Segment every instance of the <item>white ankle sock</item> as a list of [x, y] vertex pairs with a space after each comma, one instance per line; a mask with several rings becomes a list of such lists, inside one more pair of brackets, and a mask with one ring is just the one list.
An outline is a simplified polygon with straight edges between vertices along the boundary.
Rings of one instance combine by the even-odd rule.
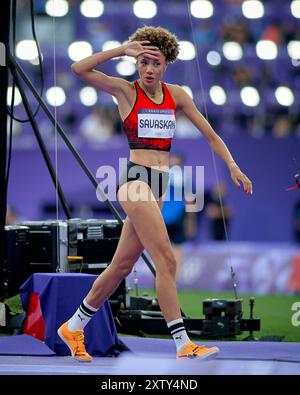
[[80, 306], [76, 311], [75, 313], [68, 322], [68, 329], [72, 331], [76, 331], [77, 330], [82, 329], [86, 326], [93, 316], [98, 310], [91, 306], [86, 302], [86, 299], [84, 299]]
[[184, 319], [180, 318], [167, 323], [167, 325], [175, 342], [177, 351], [181, 351], [181, 350], [184, 346], [186, 343], [190, 342], [190, 340], [188, 336], [184, 326], [183, 320]]

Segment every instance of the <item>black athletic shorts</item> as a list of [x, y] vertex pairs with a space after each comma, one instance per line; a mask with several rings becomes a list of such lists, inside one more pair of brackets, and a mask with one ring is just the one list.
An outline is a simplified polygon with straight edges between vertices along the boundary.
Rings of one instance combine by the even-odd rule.
[[142, 165], [129, 161], [125, 170], [119, 177], [119, 181], [116, 192], [118, 193], [119, 188], [128, 181], [137, 180], [143, 181], [147, 183], [152, 191], [155, 198], [158, 199], [164, 194], [167, 188], [169, 180], [169, 172], [163, 171], [153, 168]]

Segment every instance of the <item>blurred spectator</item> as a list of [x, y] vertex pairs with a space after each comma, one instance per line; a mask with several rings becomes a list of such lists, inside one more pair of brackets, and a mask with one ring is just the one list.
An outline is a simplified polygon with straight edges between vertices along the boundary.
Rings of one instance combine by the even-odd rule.
[[[283, 42], [286, 43], [291, 42], [289, 41], [293, 40], [297, 39], [297, 29], [295, 25], [289, 21], [284, 21], [286, 20], [282, 21], [281, 22], [281, 30]], [[300, 29], [298, 29], [299, 33], [300, 33]], [[298, 39], [300, 38], [300, 34], [299, 36]]]
[[253, 111], [247, 111], [250, 109], [244, 109], [244, 108], [234, 114], [234, 122], [236, 126], [238, 126], [240, 131], [244, 133], [248, 133], [252, 131], [254, 127], [254, 125], [257, 129], [257, 123], [255, 124], [255, 119], [256, 119], [255, 115]]
[[254, 115], [251, 129], [249, 130], [250, 134], [254, 137], [259, 138], [263, 137], [266, 133], [265, 126], [265, 113], [263, 112]]
[[295, 241], [299, 243], [300, 243], [300, 199], [296, 201], [294, 208], [294, 233]]
[[231, 22], [226, 21], [221, 23], [220, 32], [220, 34], [222, 41], [226, 42], [227, 41], [233, 41], [233, 34], [234, 24]]
[[200, 21], [197, 23], [195, 31], [195, 39], [197, 44], [201, 46], [204, 45], [209, 45], [214, 44], [217, 39], [216, 30], [212, 27], [211, 22], [210, 20], [206, 19], [207, 20]]
[[196, 213], [186, 211], [186, 204], [191, 203], [192, 199], [189, 192], [191, 192], [192, 180], [189, 179], [184, 171], [184, 158], [182, 154], [176, 153], [170, 156], [170, 172], [169, 189], [165, 197], [163, 205], [162, 212], [173, 248], [177, 264], [177, 277], [179, 274], [182, 263], [182, 244], [187, 240], [193, 237], [196, 231]]
[[[210, 220], [210, 234], [212, 240], [226, 240], [226, 236], [224, 224], [225, 223], [228, 232], [229, 223], [232, 216], [232, 210], [230, 206], [226, 203], [227, 189], [224, 183], [220, 183], [219, 185], [214, 186], [210, 192], [206, 195], [205, 202], [206, 202], [205, 211], [207, 216]], [[223, 214], [222, 215], [222, 206], [223, 208]], [[223, 215], [224, 214], [224, 221], [223, 220]]]
[[112, 137], [114, 134], [113, 124], [107, 114], [103, 109], [99, 108], [94, 108], [90, 114], [85, 117], [82, 121], [80, 125], [80, 134], [85, 137], [87, 141], [94, 142], [100, 142], [105, 141]]
[[235, 85], [239, 88], [240, 88], [253, 84], [253, 80], [254, 80], [253, 74], [249, 66], [243, 65], [242, 65], [235, 67], [235, 68], [233, 72], [233, 77]]
[[114, 40], [113, 34], [113, 30], [109, 25], [108, 23], [103, 22], [99, 22], [98, 19], [96, 21], [92, 21], [89, 17], [87, 22], [86, 24], [86, 28], [91, 37], [90, 42], [93, 48], [97, 51], [101, 51], [104, 43], [111, 40]]
[[[288, 286], [290, 291], [296, 292], [294, 293], [298, 295], [300, 294], [300, 253], [296, 254], [292, 261], [292, 265], [290, 277]], [[298, 200], [297, 200], [294, 206], [294, 238], [297, 243], [300, 243], [300, 199]]]
[[276, 83], [274, 72], [265, 64], [259, 72], [261, 76], [261, 87], [262, 89], [273, 88], [273, 89], [277, 87], [278, 86]]
[[297, 114], [295, 114], [294, 119], [294, 132], [295, 136], [300, 137], [300, 115], [298, 111], [297, 110]]
[[18, 215], [14, 208], [7, 206], [6, 219], [5, 226], [14, 225], [18, 223]]
[[293, 127], [293, 122], [290, 116], [288, 115], [282, 115], [277, 118], [274, 124], [272, 131], [272, 135], [277, 138], [284, 138], [288, 136], [292, 133]]
[[241, 20], [241, 21], [230, 19], [222, 22], [221, 27], [220, 34], [222, 41], [226, 42], [227, 41], [233, 41], [237, 42], [241, 45], [249, 43], [253, 43], [253, 37], [249, 27], [246, 22]]
[[278, 45], [281, 45], [283, 41], [283, 34], [282, 29], [279, 23], [274, 22], [272, 23], [266, 27], [262, 34], [261, 40], [268, 40], [273, 42]]
[[290, 33], [285, 33], [288, 34], [288, 39], [291, 40], [300, 40], [300, 29], [299, 24], [296, 28], [295, 26], [293, 30], [290, 25], [290, 30], [287, 31], [291, 33], [289, 34]]
[[253, 38], [250, 30], [248, 24], [244, 21], [238, 21], [235, 25], [234, 32], [234, 36], [235, 40], [233, 41], [237, 41], [241, 45], [249, 43], [253, 43]]

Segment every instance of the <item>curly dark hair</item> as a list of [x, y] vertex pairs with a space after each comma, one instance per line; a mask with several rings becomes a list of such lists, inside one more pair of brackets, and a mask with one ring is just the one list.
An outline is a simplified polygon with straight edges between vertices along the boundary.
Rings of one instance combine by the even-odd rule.
[[146, 40], [150, 41], [150, 45], [157, 46], [159, 49], [165, 56], [167, 62], [171, 63], [175, 62], [179, 53], [179, 44], [176, 36], [172, 33], [165, 29], [161, 27], [148, 26], [144, 26], [141, 28], [137, 29], [135, 33], [134, 33], [129, 37], [129, 41], [142, 41]]

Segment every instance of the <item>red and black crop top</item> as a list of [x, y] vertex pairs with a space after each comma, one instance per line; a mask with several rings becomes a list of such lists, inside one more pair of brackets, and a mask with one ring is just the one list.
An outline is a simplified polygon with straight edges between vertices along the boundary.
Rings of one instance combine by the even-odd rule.
[[175, 103], [168, 89], [164, 83], [162, 83], [163, 96], [163, 100], [161, 104], [154, 103], [146, 94], [139, 85], [137, 81], [134, 81], [136, 92], [136, 101], [130, 113], [124, 121], [123, 126], [128, 139], [130, 149], [151, 149], [163, 151], [170, 151], [172, 139], [174, 135], [176, 127], [176, 121], [175, 117], [176, 109]]

